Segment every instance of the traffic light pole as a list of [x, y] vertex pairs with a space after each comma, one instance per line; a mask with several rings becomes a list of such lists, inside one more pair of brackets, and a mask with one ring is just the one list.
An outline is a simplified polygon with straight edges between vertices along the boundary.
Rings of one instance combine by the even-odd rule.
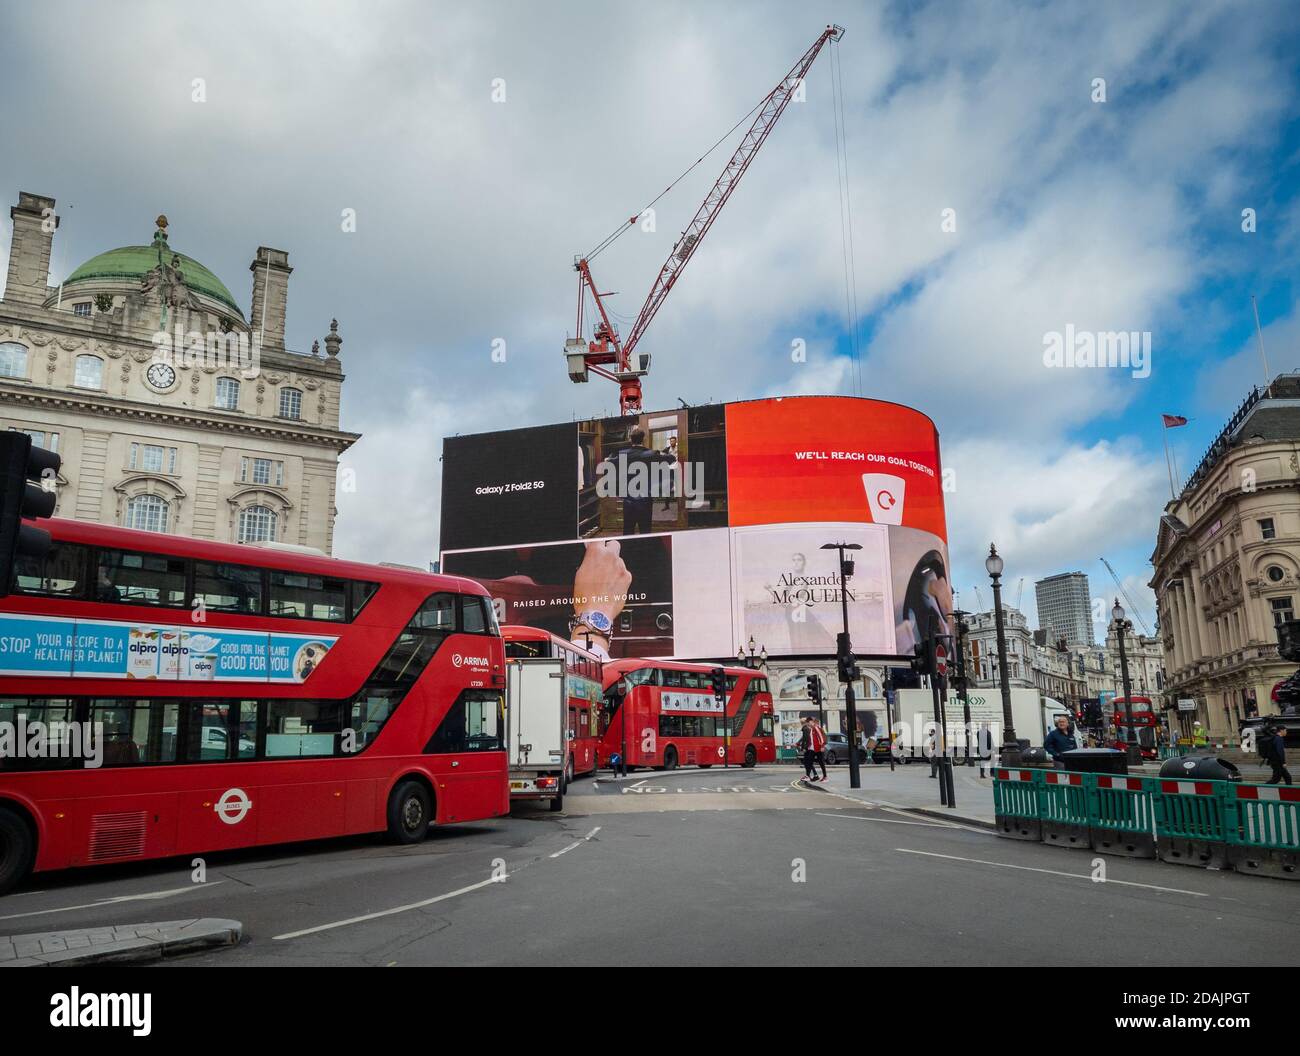
[[895, 770], [894, 733], [893, 710], [894, 684], [891, 667], [886, 666], [883, 687], [885, 695], [887, 719], [887, 735], [889, 739], [889, 755], [891, 772]]
[[856, 734], [857, 730], [856, 702], [853, 685], [845, 658], [851, 656], [851, 640], [849, 631], [847, 601], [847, 575], [845, 555], [845, 549], [862, 549], [859, 544], [825, 544], [822, 549], [834, 549], [838, 552], [843, 626], [842, 644], [837, 657], [840, 681], [845, 685], [845, 705], [849, 747], [850, 788], [857, 789], [861, 788], [861, 781]]

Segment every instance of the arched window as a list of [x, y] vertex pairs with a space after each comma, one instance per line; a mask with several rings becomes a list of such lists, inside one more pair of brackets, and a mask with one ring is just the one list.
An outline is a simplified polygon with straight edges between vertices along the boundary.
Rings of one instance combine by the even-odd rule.
[[168, 532], [169, 504], [159, 496], [145, 494], [128, 499], [126, 510], [125, 527], [154, 532]]
[[242, 543], [268, 541], [276, 540], [277, 516], [270, 508], [255, 505], [246, 508], [240, 512], [238, 530], [238, 541]]
[[78, 387], [93, 389], [103, 389], [103, 360], [96, 356], [90, 355], [81, 355], [76, 358], [74, 384]]
[[233, 378], [218, 377], [215, 384], [215, 406], [219, 409], [238, 410], [239, 394], [239, 382]]
[[26, 378], [27, 374], [28, 349], [20, 344], [12, 342], [0, 343], [0, 377], [17, 378]]
[[298, 389], [285, 387], [280, 390], [279, 417], [298, 420], [301, 416], [302, 392]]

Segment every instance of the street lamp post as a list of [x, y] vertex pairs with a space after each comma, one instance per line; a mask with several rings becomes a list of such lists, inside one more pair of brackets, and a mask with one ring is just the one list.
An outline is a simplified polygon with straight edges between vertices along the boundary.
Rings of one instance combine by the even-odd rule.
[[1124, 742], [1127, 760], [1132, 763], [1141, 762], [1140, 747], [1135, 743], [1130, 743], [1128, 739], [1130, 730], [1135, 742], [1138, 737], [1132, 719], [1131, 686], [1125, 647], [1125, 630], [1131, 626], [1125, 618], [1125, 611], [1116, 598], [1111, 612], [1118, 640], [1122, 682], [1125, 700], [1125, 712], [1126, 722]]
[[992, 581], [996, 637], [998, 650], [998, 664], [1003, 712], [1003, 743], [1000, 754], [1002, 762], [1013, 765], [1019, 762], [1020, 750], [1012, 715], [1008, 667], [1006, 659], [1007, 650], [1004, 621], [1001, 603], [1001, 589], [1000, 580], [1004, 570], [1004, 562], [992, 543], [985, 563], [986, 569]]
[[743, 666], [753, 669], [760, 669], [765, 666], [767, 659], [766, 646], [756, 646], [755, 640], [751, 634], [748, 643], [748, 649], [744, 644], [739, 647], [737, 653], [738, 662]]
[[845, 551], [862, 550], [861, 544], [840, 542], [835, 544], [822, 544], [821, 550], [836, 550], [839, 558], [840, 588], [842, 607], [843, 631], [839, 638], [837, 652], [837, 663], [840, 682], [845, 685], [845, 706], [849, 746], [850, 788], [860, 789], [860, 776], [857, 739], [857, 714], [853, 682], [858, 676], [855, 659], [853, 655], [848, 623], [847, 596], [847, 580], [854, 572], [854, 560], [845, 557]]

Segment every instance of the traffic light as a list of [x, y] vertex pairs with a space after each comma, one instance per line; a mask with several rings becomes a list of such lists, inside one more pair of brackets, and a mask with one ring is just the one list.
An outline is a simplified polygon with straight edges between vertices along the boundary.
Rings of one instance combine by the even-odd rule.
[[933, 660], [931, 648], [931, 640], [927, 639], [915, 644], [913, 649], [914, 655], [910, 662], [911, 670], [918, 675], [926, 676], [933, 674]]
[[837, 654], [838, 676], [840, 682], [845, 684], [853, 682], [860, 678], [860, 673], [856, 664], [856, 658], [852, 651], [849, 636], [846, 632], [838, 632], [837, 637]]
[[814, 675], [806, 676], [807, 689], [807, 693], [811, 703], [816, 707], [820, 709], [822, 702], [822, 691], [819, 677]]
[[726, 682], [726, 674], [724, 669], [720, 667], [711, 668], [710, 675], [712, 684], [713, 694], [718, 701], [725, 702], [727, 689]]
[[13, 579], [13, 562], [18, 557], [43, 558], [51, 542], [49, 533], [23, 522], [23, 518], [48, 517], [53, 513], [56, 501], [55, 491], [45, 491], [40, 482], [57, 474], [62, 462], [57, 454], [32, 445], [30, 436], [23, 432], [10, 431], [0, 434], [0, 596], [7, 595]]

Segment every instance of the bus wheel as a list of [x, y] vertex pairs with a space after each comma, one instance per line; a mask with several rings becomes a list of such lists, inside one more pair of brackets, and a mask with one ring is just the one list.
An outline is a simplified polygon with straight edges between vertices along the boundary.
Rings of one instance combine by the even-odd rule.
[[753, 768], [756, 764], [756, 752], [753, 745], [748, 745], [745, 750], [743, 766], [747, 768]]
[[664, 757], [664, 765], [662, 769], [671, 771], [676, 769], [678, 765], [678, 758], [676, 749], [670, 746], [665, 750]]
[[0, 808], [0, 895], [4, 894], [24, 880], [31, 870], [35, 855], [35, 841], [31, 831], [19, 814], [5, 808]]
[[420, 842], [426, 837], [431, 818], [431, 802], [428, 790], [419, 781], [409, 780], [400, 784], [391, 795], [388, 808], [388, 836], [391, 841], [400, 844], [412, 844]]

